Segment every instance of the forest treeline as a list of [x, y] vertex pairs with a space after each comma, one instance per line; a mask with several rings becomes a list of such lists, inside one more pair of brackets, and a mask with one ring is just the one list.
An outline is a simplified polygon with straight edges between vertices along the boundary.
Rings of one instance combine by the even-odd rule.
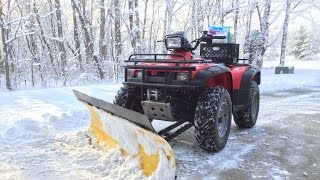
[[[1, 46], [0, 75], [0, 87], [10, 90], [15, 89], [22, 85], [38, 86], [45, 87], [87, 83], [97, 80], [118, 80], [122, 75], [122, 62], [132, 53], [147, 53], [164, 52], [163, 45], [155, 41], [163, 39], [164, 35], [180, 30], [188, 32], [190, 39], [198, 38], [209, 25], [231, 25], [234, 29], [234, 41], [243, 45], [242, 51], [245, 57], [253, 59], [256, 66], [261, 67], [266, 49], [276, 41], [282, 42], [281, 56], [284, 60], [288, 33], [288, 23], [292, 14], [298, 14], [311, 8], [316, 9], [320, 3], [316, 0], [288, 0], [284, 1], [270, 0], [232, 0], [228, 1], [220, 0], [1, 0], [0, 13]], [[278, 24], [279, 19], [283, 19], [280, 26]], [[277, 28], [270, 29], [273, 26]]]

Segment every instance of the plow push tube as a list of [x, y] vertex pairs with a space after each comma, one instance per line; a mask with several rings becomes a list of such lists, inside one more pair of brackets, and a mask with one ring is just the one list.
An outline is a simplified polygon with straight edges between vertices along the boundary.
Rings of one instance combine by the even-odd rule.
[[73, 90], [76, 97], [87, 106], [91, 117], [90, 130], [100, 145], [108, 150], [120, 150], [120, 155], [126, 158], [130, 158], [129, 161], [135, 161], [141, 166], [139, 166], [144, 176], [149, 177], [152, 179], [174, 179], [176, 167], [175, 162], [175, 157], [172, 149], [168, 142], [156, 133], [146, 116], [141, 114], [104, 101], [99, 99], [94, 98], [77, 91]]

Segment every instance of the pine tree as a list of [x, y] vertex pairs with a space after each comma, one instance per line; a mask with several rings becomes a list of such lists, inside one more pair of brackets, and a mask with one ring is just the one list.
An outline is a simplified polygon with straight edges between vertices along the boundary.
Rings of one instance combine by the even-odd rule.
[[292, 41], [290, 53], [295, 57], [299, 59], [301, 59], [307, 56], [312, 54], [311, 45], [310, 39], [307, 31], [305, 27], [304, 26], [300, 26], [300, 28], [296, 34], [293, 38], [293, 43]]
[[313, 56], [314, 55], [316, 55], [320, 53], [320, 31], [319, 33], [320, 24], [316, 23], [312, 23], [314, 24], [312, 28], [312, 30], [309, 36], [310, 38], [311, 48]]

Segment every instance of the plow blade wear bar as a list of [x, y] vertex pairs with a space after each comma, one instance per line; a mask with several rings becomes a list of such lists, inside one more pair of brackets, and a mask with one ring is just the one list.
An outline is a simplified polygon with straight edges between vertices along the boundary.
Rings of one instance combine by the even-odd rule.
[[146, 177], [150, 177], [153, 179], [174, 179], [176, 167], [175, 162], [175, 157], [172, 149], [168, 142], [156, 133], [150, 123], [150, 124], [138, 122], [140, 118], [145, 118], [149, 121], [144, 115], [98, 99], [89, 96], [74, 90], [75, 96], [87, 106], [91, 117], [90, 130], [96, 138], [99, 144], [106, 148], [107, 150], [120, 149], [121, 153], [121, 156], [127, 157], [129, 156], [139, 161], [141, 170]]
[[156, 132], [151, 124], [149, 119], [144, 115], [140, 113], [121, 107], [107, 102], [87, 95], [75, 90], [73, 90], [74, 93], [78, 100], [79, 100], [88, 104], [104, 110], [119, 117], [123, 118], [132, 122], [133, 123], [153, 132]]

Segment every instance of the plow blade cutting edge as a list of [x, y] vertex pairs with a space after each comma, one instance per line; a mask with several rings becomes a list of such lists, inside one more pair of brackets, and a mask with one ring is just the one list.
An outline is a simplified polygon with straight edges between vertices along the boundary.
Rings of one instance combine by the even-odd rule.
[[140, 162], [140, 167], [145, 176], [150, 177], [154, 177], [157, 179], [175, 179], [175, 170], [176, 170], [174, 153], [169, 143], [156, 133], [151, 124], [148, 118], [144, 115], [98, 99], [89, 96], [80, 92], [73, 90], [77, 99], [86, 104], [86, 105], [89, 110], [91, 118], [90, 129], [95, 136], [99, 144], [106, 147], [106, 149], [111, 149], [120, 148], [122, 156], [130, 156], [139, 160]]

